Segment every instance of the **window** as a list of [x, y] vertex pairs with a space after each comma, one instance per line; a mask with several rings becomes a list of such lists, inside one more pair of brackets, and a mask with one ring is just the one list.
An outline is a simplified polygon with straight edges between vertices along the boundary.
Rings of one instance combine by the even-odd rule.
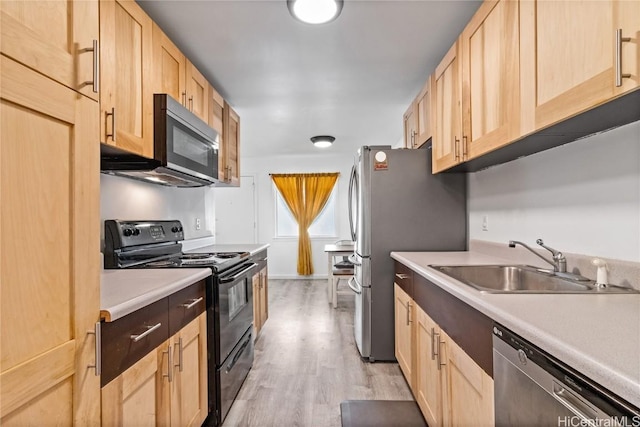
[[[337, 237], [336, 222], [336, 200], [337, 186], [335, 186], [323, 210], [309, 228], [309, 234], [311, 238], [318, 237]], [[279, 191], [274, 186], [274, 191], [276, 199], [276, 237], [298, 237], [298, 225], [291, 213]]]

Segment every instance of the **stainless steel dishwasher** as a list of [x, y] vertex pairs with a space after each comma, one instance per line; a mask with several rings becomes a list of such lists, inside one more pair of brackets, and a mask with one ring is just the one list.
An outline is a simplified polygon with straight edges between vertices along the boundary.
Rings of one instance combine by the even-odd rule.
[[588, 426], [640, 426], [640, 412], [637, 408], [603, 388], [502, 326], [495, 323], [493, 331], [493, 354], [495, 405], [495, 426], [553, 426], [557, 427]]

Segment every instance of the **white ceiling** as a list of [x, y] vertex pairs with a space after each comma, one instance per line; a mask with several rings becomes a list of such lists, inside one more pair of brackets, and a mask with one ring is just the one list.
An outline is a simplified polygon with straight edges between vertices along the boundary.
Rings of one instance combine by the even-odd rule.
[[314, 26], [295, 21], [288, 12], [285, 0], [210, 0], [206, 1], [138, 0], [143, 8], [237, 111], [241, 118], [241, 156], [254, 156], [319, 153], [308, 140], [311, 136], [328, 134], [336, 137], [336, 143], [323, 152], [354, 153], [360, 145], [395, 145], [402, 137], [402, 114], [462, 30], [481, 2], [477, 1], [393, 0], [346, 0], [341, 15], [331, 23]]

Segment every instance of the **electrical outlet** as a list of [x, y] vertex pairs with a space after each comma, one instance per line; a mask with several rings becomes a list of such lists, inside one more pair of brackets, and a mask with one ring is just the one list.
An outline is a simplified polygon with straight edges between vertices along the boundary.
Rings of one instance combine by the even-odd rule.
[[196, 218], [195, 224], [195, 228], [196, 230], [200, 230], [201, 228], [201, 220], [200, 218]]
[[488, 222], [488, 215], [484, 215], [483, 217], [482, 224], [482, 231], [488, 231], [489, 227]]

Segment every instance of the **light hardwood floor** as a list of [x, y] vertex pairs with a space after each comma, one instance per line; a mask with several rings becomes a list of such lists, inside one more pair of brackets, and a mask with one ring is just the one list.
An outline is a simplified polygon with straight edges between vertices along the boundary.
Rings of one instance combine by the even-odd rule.
[[266, 426], [340, 427], [340, 401], [353, 399], [412, 400], [412, 395], [396, 363], [369, 363], [362, 361], [355, 345], [353, 329], [354, 297], [348, 294], [338, 294], [338, 309], [332, 309], [327, 300], [325, 280], [270, 280], [269, 281], [269, 317], [256, 343], [254, 364], [240, 392], [222, 427], [243, 426]]

